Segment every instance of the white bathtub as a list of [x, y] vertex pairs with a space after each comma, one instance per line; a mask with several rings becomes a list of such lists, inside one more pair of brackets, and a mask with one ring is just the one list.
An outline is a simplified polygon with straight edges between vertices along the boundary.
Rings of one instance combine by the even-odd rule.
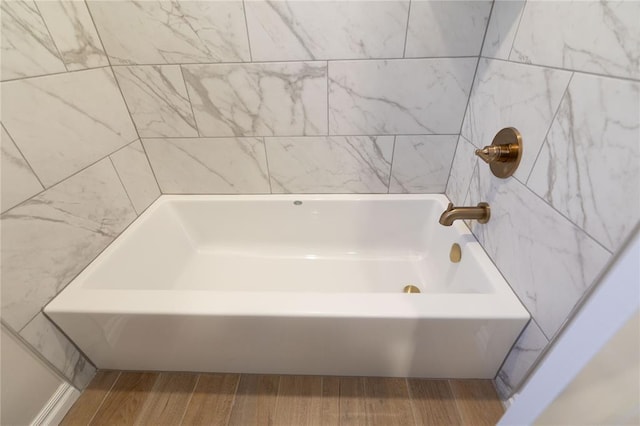
[[[530, 317], [463, 223], [444, 228], [437, 222], [448, 201], [443, 195], [325, 195], [205, 196], [163, 196], [152, 206], [45, 308], [45, 312], [99, 368], [105, 369], [427, 377], [438, 378], [492, 378]], [[450, 246], [457, 241], [462, 247], [461, 263], [449, 261]], [[407, 283], [420, 287], [422, 294], [401, 293]]]

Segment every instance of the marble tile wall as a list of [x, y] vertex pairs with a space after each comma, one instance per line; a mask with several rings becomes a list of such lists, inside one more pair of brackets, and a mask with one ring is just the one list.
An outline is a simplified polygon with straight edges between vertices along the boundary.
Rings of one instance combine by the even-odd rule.
[[[543, 352], [552, 342], [640, 218], [640, 26], [640, 2], [610, 1], [596, 2], [569, 1], [560, 2], [495, 0], [481, 56], [445, 192], [454, 203], [475, 204], [484, 200], [492, 206], [492, 219], [487, 225], [472, 224], [471, 229], [533, 317], [505, 361], [495, 381], [504, 400], [517, 391]], [[519, 169], [513, 177], [503, 180], [492, 176], [487, 166], [472, 155], [474, 150], [490, 143], [497, 130], [511, 126], [521, 129], [524, 142], [524, 155]]]
[[287, 1], [278, 2], [263, 0], [200, 2], [194, 1], [128, 1], [110, 2], [87, 0], [86, 5], [162, 192], [175, 193], [354, 192], [443, 192], [468, 98], [492, 4], [491, 0], [454, 2], [402, 0], [345, 2]]
[[[1, 183], [1, 315], [3, 324], [16, 332], [56, 370], [78, 388], [83, 388], [93, 377], [96, 367], [42, 314], [42, 308], [161, 194], [140, 139], [86, 3], [74, 1], [1, 1], [2, 79]], [[180, 75], [184, 96], [186, 91]]]
[[91, 377], [95, 368], [42, 313], [42, 308], [162, 193], [373, 193], [444, 192], [458, 139], [492, 4], [490, 0], [457, 2], [402, 0], [345, 2], [242, 0], [200, 1], [17, 0], [1, 2], [2, 216], [2, 322], [17, 332], [58, 371], [81, 389]]

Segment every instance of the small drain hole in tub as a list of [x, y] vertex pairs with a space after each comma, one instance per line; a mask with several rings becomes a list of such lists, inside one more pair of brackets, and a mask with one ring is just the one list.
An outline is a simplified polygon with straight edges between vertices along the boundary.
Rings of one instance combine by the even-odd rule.
[[297, 206], [304, 204], [303, 203], [303, 202], [299, 200], [297, 200], [292, 203]]

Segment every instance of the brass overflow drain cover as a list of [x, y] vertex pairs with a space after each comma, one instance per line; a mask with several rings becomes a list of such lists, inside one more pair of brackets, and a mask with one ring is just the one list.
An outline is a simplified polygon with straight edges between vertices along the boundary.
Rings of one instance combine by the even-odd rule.
[[403, 290], [404, 293], [420, 293], [420, 289], [417, 287], [413, 285], [406, 285]]
[[460, 262], [461, 258], [461, 248], [459, 244], [455, 243], [451, 246], [450, 254], [450, 258], [451, 262], [456, 263]]

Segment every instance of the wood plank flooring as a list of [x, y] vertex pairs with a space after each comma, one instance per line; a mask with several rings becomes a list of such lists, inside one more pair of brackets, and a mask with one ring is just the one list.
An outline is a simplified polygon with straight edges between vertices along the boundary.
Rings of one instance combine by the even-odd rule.
[[100, 371], [63, 419], [61, 425], [199, 425], [242, 426], [265, 425], [278, 426], [349, 426], [474, 425], [495, 425], [504, 411], [490, 380], [440, 380], [358, 377], [295, 376], [228, 374], [166, 373]]

